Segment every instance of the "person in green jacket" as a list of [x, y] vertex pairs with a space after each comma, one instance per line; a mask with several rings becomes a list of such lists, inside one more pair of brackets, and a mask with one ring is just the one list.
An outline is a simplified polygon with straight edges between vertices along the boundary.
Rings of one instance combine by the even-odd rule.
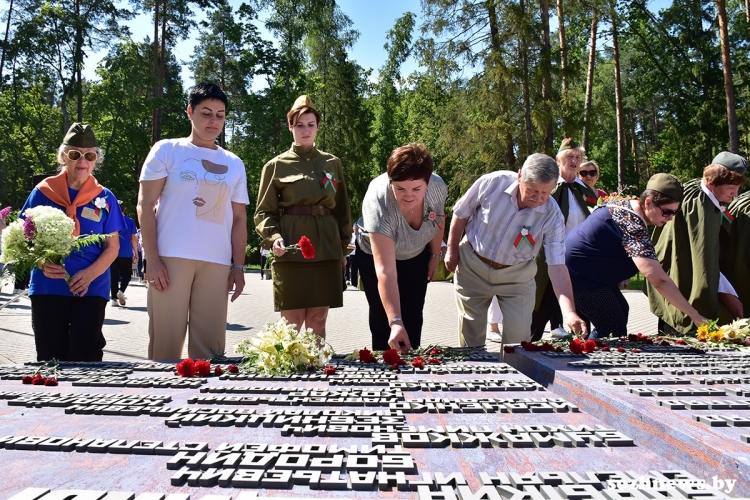
[[750, 191], [747, 191], [736, 198], [728, 207], [729, 215], [734, 218], [729, 234], [729, 252], [726, 259], [722, 261], [721, 270], [734, 288], [745, 312], [750, 312]]
[[[257, 231], [263, 238], [262, 247], [270, 249], [275, 257], [272, 267], [274, 306], [289, 323], [312, 329], [319, 336], [325, 339], [325, 327], [329, 308], [343, 306], [343, 293], [342, 278], [352, 230], [349, 200], [341, 162], [338, 158], [315, 147], [315, 140], [320, 122], [320, 115], [307, 95], [298, 98], [287, 115], [288, 126], [294, 138], [293, 147], [271, 160], [263, 167], [254, 219]], [[315, 250], [313, 258], [307, 258], [294, 248], [302, 236], [309, 238]]]
[[[745, 173], [747, 166], [745, 158], [729, 152], [720, 152], [704, 170], [702, 179], [694, 179], [684, 184], [684, 197], [680, 212], [668, 223], [654, 231], [652, 238], [657, 256], [664, 269], [690, 303], [701, 315], [710, 319], [718, 319], [720, 324], [725, 324], [738, 317], [744, 317], [744, 310], [735, 290], [727, 279], [720, 271], [721, 263], [726, 261], [730, 252], [729, 234], [734, 218], [727, 210], [725, 204], [729, 203], [737, 196], [739, 187], [746, 182]], [[669, 334], [687, 334], [693, 329], [692, 320], [662, 296], [647, 282], [646, 287], [651, 310], [659, 319], [659, 331]]]

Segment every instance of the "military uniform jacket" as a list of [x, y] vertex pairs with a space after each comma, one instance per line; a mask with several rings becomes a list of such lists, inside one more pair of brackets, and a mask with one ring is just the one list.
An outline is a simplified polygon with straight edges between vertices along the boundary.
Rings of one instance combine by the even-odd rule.
[[[729, 238], [729, 247], [727, 253], [727, 258], [721, 261], [721, 271], [730, 282], [735, 289], [746, 313], [750, 311], [750, 192], [745, 192], [736, 198], [729, 206], [729, 218], [734, 220], [730, 223]], [[722, 224], [726, 227], [726, 220]]]
[[[291, 149], [271, 160], [263, 167], [254, 219], [256, 230], [263, 239], [262, 248], [270, 249], [274, 241], [281, 236], [286, 246], [296, 244], [302, 236], [307, 236], [315, 248], [315, 261], [341, 259], [348, 252], [347, 247], [351, 239], [352, 227], [349, 201], [341, 161], [335, 156], [318, 150], [314, 147], [308, 152], [304, 152], [303, 148], [293, 145]], [[282, 208], [301, 205], [321, 205], [331, 210], [331, 215], [280, 215]], [[277, 258], [278, 262], [305, 261], [298, 250]]]
[[[657, 256], [663, 268], [685, 297], [700, 314], [710, 319], [718, 319], [721, 325], [731, 321], [728, 313], [718, 299], [720, 264], [723, 255], [725, 259], [729, 244], [729, 225], [722, 227], [722, 212], [702, 190], [700, 179], [694, 179], [684, 184], [684, 197], [680, 212], [669, 222], [660, 228], [655, 228], [652, 238]], [[672, 305], [646, 281], [646, 289], [650, 306], [652, 312], [679, 332], [689, 333], [693, 327], [692, 319]]]

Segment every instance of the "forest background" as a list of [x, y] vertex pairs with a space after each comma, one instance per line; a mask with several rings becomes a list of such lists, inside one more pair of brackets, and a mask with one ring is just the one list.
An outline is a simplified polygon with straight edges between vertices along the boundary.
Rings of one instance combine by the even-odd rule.
[[[350, 57], [359, 32], [335, 0], [132, 0], [128, 4], [111, 0], [6, 0], [0, 60], [0, 205], [20, 208], [33, 186], [31, 176], [56, 169], [55, 153], [67, 128], [74, 120], [91, 124], [106, 156], [96, 178], [119, 197], [130, 215], [134, 215], [140, 169], [152, 144], [160, 139], [187, 136], [191, 129], [185, 113], [189, 85], [181, 79], [182, 64], [175, 55], [175, 44], [197, 34], [197, 42], [188, 64], [194, 81], [217, 82], [229, 96], [227, 127], [218, 141], [245, 162], [251, 201], [248, 208], [250, 248], [259, 244], [252, 220], [261, 166], [293, 143], [284, 116], [297, 95], [309, 94], [323, 116], [317, 147], [342, 158], [354, 217], [358, 217], [369, 181], [384, 171], [390, 150], [407, 142], [424, 142], [433, 154], [436, 171], [449, 185], [448, 209], [478, 176], [499, 169], [517, 170], [531, 152], [555, 153], [563, 137], [577, 138], [601, 167], [600, 188], [637, 194], [653, 172], [670, 172], [685, 180], [698, 176], [718, 151], [729, 150], [747, 156], [750, 145], [750, 112], [745, 104], [750, 98], [750, 0], [676, 0], [654, 13], [645, 0], [537, 0], [421, 0], [421, 13], [406, 12], [386, 35], [386, 62], [377, 70], [365, 69]], [[145, 12], [152, 25], [145, 40], [132, 39], [127, 22]], [[88, 55], [107, 47], [108, 55], [96, 64], [95, 78], [83, 76]], [[419, 62], [419, 70], [403, 75], [402, 66], [412, 56]]]

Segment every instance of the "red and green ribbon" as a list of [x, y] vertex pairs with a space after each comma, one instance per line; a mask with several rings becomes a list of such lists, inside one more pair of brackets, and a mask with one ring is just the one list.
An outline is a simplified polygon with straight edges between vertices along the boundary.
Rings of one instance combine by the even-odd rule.
[[730, 223], [730, 224], [734, 222], [735, 217], [730, 213], [726, 210], [725, 209], [721, 211], [722, 215], [722, 220], [725, 219]]
[[531, 228], [524, 225], [518, 234], [514, 242], [514, 246], [517, 250], [521, 244], [521, 243], [525, 242], [533, 249], [535, 245], [535, 241], [531, 234]]
[[439, 229], [443, 229], [444, 219], [446, 215], [444, 214], [437, 214], [430, 208], [428, 207], [429, 213], [424, 216], [423, 222], [432, 221], [434, 225], [438, 227]]
[[325, 175], [324, 179], [322, 180], [322, 184], [325, 190], [329, 185], [333, 189], [334, 193], [336, 193], [338, 188], [338, 185], [335, 179], [332, 174], [329, 173], [324, 170], [323, 172]]

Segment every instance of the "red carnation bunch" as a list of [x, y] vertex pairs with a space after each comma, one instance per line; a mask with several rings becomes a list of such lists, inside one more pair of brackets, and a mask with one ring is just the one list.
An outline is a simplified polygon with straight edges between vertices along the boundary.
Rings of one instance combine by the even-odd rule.
[[366, 348], [365, 348], [359, 351], [359, 358], [360, 362], [365, 363], [377, 363], [377, 359], [373, 356], [372, 352]]
[[193, 377], [196, 373], [196, 366], [194, 361], [190, 358], [186, 358], [176, 365], [176, 370], [178, 374], [183, 377]]
[[198, 375], [202, 377], [208, 376], [211, 372], [211, 365], [209, 361], [203, 360], [195, 360], [195, 368]]
[[425, 361], [423, 357], [422, 356], [418, 356], [412, 361], [411, 365], [416, 368], [421, 369], [424, 367]]
[[323, 373], [326, 375], [331, 375], [335, 374], [337, 370], [336, 367], [329, 365], [324, 368]]
[[395, 349], [391, 348], [383, 352], [383, 360], [385, 364], [392, 365], [398, 365], [400, 360], [401, 360], [399, 352]]
[[584, 343], [578, 338], [574, 338], [570, 343], [569, 348], [572, 353], [577, 354], [583, 354], [584, 352]]
[[32, 376], [28, 375], [22, 377], [22, 384], [31, 385], [58, 386], [58, 380], [54, 377], [45, 377], [40, 374], [41, 373], [37, 373]]

